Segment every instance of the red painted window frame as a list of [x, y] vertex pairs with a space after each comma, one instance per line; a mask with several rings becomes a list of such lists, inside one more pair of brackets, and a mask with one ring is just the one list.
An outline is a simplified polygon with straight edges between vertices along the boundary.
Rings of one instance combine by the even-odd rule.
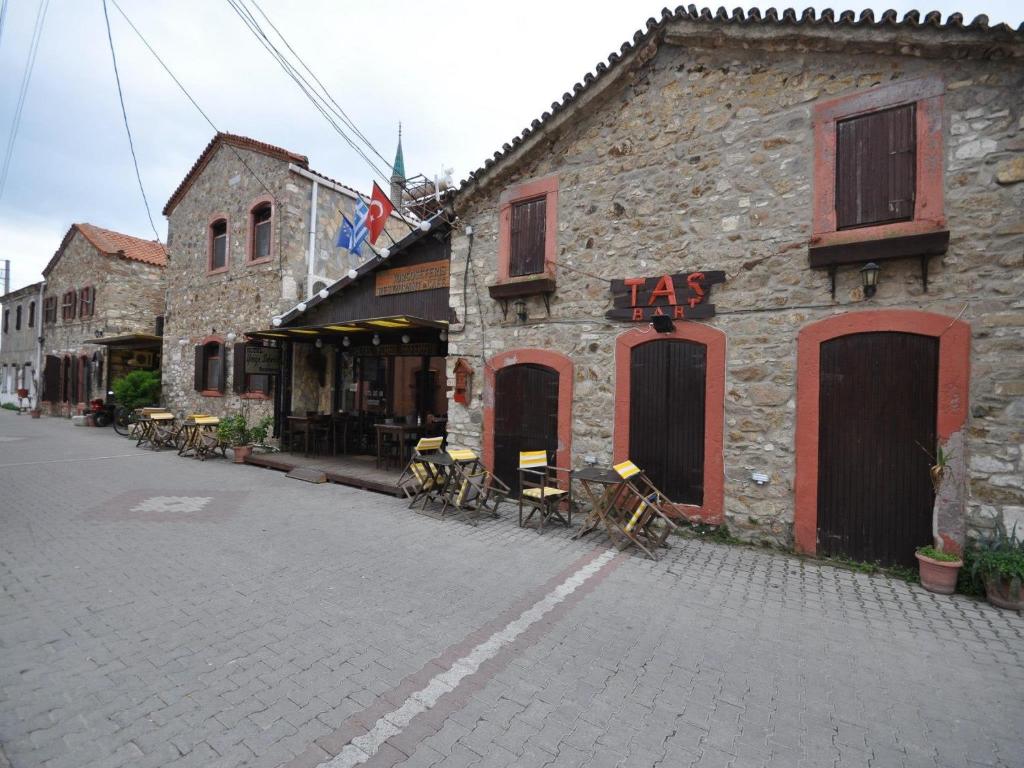
[[[255, 199], [249, 207], [246, 260], [246, 265], [257, 265], [271, 262], [275, 253], [273, 231], [276, 213], [273, 198], [268, 195]], [[270, 228], [269, 247], [267, 257], [254, 258], [255, 250], [256, 226], [255, 218], [256, 210], [267, 205], [270, 209], [269, 224]]]
[[[95, 309], [94, 306], [95, 294], [93, 286], [89, 285], [80, 289], [78, 299], [78, 316], [82, 318], [94, 316]], [[88, 312], [86, 312], [86, 305], [88, 305]], [[88, 302], [85, 301], [88, 296]]]
[[[943, 146], [943, 107], [945, 88], [944, 81], [936, 75], [922, 78], [885, 84], [863, 91], [822, 101], [813, 106], [812, 125], [814, 139], [813, 246], [828, 246], [898, 237], [926, 234], [947, 229], [944, 211], [943, 177], [944, 169]], [[916, 143], [917, 149], [914, 215], [911, 220], [879, 224], [841, 230], [837, 229], [836, 200], [837, 122], [911, 103], [916, 104]]]
[[[207, 229], [207, 250], [206, 271], [207, 275], [211, 275], [222, 274], [228, 272], [230, 267], [230, 247], [231, 243], [230, 224], [230, 219], [226, 213], [221, 212], [215, 214], [208, 220]], [[213, 226], [222, 220], [225, 225], [225, 262], [223, 267], [213, 268], [213, 262], [214, 253], [213, 246], [214, 241], [213, 230]]]
[[[559, 179], [557, 173], [547, 176], [513, 185], [504, 190], [499, 197], [499, 229], [497, 279], [499, 284], [527, 281], [545, 277], [554, 279], [556, 271]], [[512, 208], [516, 203], [539, 197], [545, 197], [545, 241], [544, 270], [539, 273], [514, 277], [510, 277], [511, 239], [511, 228]]]
[[78, 306], [77, 301], [77, 291], [73, 289], [67, 291], [62, 295], [61, 306], [61, 319], [64, 321], [74, 320], [75, 318]]

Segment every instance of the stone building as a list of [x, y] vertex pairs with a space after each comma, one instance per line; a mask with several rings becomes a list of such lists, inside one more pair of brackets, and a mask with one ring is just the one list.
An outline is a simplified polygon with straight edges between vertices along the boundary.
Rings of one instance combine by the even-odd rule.
[[[2, 318], [2, 331], [0, 335], [0, 403], [9, 403], [27, 406], [35, 403], [38, 386], [37, 371], [40, 365], [38, 340], [40, 333], [43, 296], [43, 283], [39, 282], [8, 293], [0, 298], [0, 314]], [[23, 401], [17, 396], [20, 389], [28, 390], [28, 398]]]
[[275, 375], [245, 374], [245, 332], [269, 327], [273, 319], [318, 294], [361, 263], [335, 245], [342, 214], [352, 220], [358, 192], [311, 169], [305, 156], [243, 136], [219, 133], [210, 142], [167, 203], [169, 264], [164, 344], [163, 393], [166, 405], [176, 411], [224, 415], [245, 410], [250, 420], [274, 413]]
[[[460, 221], [452, 240], [451, 303], [461, 321], [450, 332], [447, 375], [479, 382], [469, 404], [449, 403], [449, 440], [481, 447], [488, 463], [513, 482], [518, 450], [547, 448], [562, 467], [632, 458], [645, 468], [687, 518], [721, 524], [747, 539], [791, 546], [805, 552], [905, 564], [933, 534], [953, 548], [997, 519], [1024, 523], [1024, 261], [1024, 30], [937, 15], [854, 14], [698, 11], [665, 11], [464, 182], [452, 203]], [[936, 503], [928, 472], [940, 445], [949, 461]]]
[[91, 399], [103, 398], [115, 378], [134, 369], [160, 370], [159, 344], [164, 306], [166, 251], [159, 242], [142, 239], [83, 223], [72, 225], [44, 271], [45, 289], [42, 310], [42, 348], [45, 356], [42, 397], [44, 411], [51, 415], [71, 415], [82, 412]]

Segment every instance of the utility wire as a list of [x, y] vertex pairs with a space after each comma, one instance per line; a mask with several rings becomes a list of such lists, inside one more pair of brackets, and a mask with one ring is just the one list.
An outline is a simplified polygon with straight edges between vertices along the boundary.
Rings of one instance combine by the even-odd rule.
[[0, 43], [2, 43], [2, 36], [7, 10], [7, 0], [0, 0]]
[[[185, 96], [216, 133], [221, 133], [220, 130], [171, 70], [123, 10], [116, 0], [110, 0], [111, 2], [138, 37], [164, 70]], [[229, 148], [239, 161], [249, 172], [270, 196], [276, 198], [272, 191], [264, 180], [245, 160], [235, 147], [228, 142], [224, 144]]]
[[[2, 170], [0, 174], [0, 198], [2, 198], [8, 176], [14, 148], [32, 75], [49, 3], [49, 0], [40, 0], [37, 13], [24, 73], [4, 159]], [[6, 0], [3, 7], [0, 11], [0, 27], [2, 27], [2, 19], [6, 14]]]
[[136, 177], [149, 221], [157, 242], [162, 241], [156, 227], [142, 180], [131, 131], [128, 120], [119, 73], [110, 24], [106, 0], [102, 1], [108, 39], [113, 65], [123, 120], [127, 135]]

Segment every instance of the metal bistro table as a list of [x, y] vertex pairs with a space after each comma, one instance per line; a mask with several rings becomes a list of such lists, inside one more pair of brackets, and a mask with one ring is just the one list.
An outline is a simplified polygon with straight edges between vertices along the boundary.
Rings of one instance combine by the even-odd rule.
[[591, 504], [591, 509], [580, 529], [572, 538], [577, 539], [604, 525], [611, 543], [621, 550], [634, 545], [655, 561], [659, 558], [638, 538], [636, 529], [628, 526], [619, 519], [618, 505], [627, 488], [626, 480], [612, 468], [591, 466], [571, 472], [572, 480], [578, 481], [583, 489], [584, 495]]
[[179, 437], [179, 446], [178, 455], [183, 456], [194, 455], [198, 456], [201, 452], [202, 433], [215, 431], [220, 422], [220, 418], [203, 415], [192, 415], [183, 421]]

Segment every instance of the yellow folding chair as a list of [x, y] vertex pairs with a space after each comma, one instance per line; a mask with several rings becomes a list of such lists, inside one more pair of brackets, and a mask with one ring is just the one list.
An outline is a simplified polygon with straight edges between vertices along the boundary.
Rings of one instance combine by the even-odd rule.
[[421, 507], [425, 508], [426, 502], [432, 498], [438, 498], [445, 486], [447, 477], [442, 468], [430, 462], [440, 455], [444, 439], [443, 436], [421, 438], [417, 443], [409, 460], [398, 481], [398, 486], [410, 501], [409, 507], [413, 508], [417, 501], [421, 501]]
[[446, 509], [450, 506], [461, 512], [467, 521], [475, 526], [481, 510], [489, 511], [494, 518], [499, 517], [498, 507], [510, 494], [510, 487], [486, 469], [475, 452], [469, 449], [453, 449], [448, 451], [448, 456], [452, 463], [449, 469], [450, 478], [444, 496], [443, 516]]
[[[536, 513], [538, 517], [538, 532], [542, 534], [545, 521], [553, 520], [567, 526], [571, 525], [572, 503], [569, 470], [549, 464], [547, 450], [519, 452], [519, 467], [520, 492], [519, 499], [519, 526], [523, 527]], [[568, 518], [562, 516], [560, 508], [565, 503]], [[565, 473], [565, 481], [560, 483], [558, 473]], [[524, 519], [524, 505], [530, 509]]]
[[[671, 502], [654, 484], [643, 470], [629, 459], [613, 466], [623, 481], [623, 491], [618, 498], [618, 507], [621, 511], [621, 529], [625, 535], [639, 544], [638, 539], [642, 539], [649, 545], [656, 547], [667, 547], [666, 540], [669, 534], [678, 527], [668, 513], [668, 506]], [[645, 552], [649, 550], [641, 545]]]

